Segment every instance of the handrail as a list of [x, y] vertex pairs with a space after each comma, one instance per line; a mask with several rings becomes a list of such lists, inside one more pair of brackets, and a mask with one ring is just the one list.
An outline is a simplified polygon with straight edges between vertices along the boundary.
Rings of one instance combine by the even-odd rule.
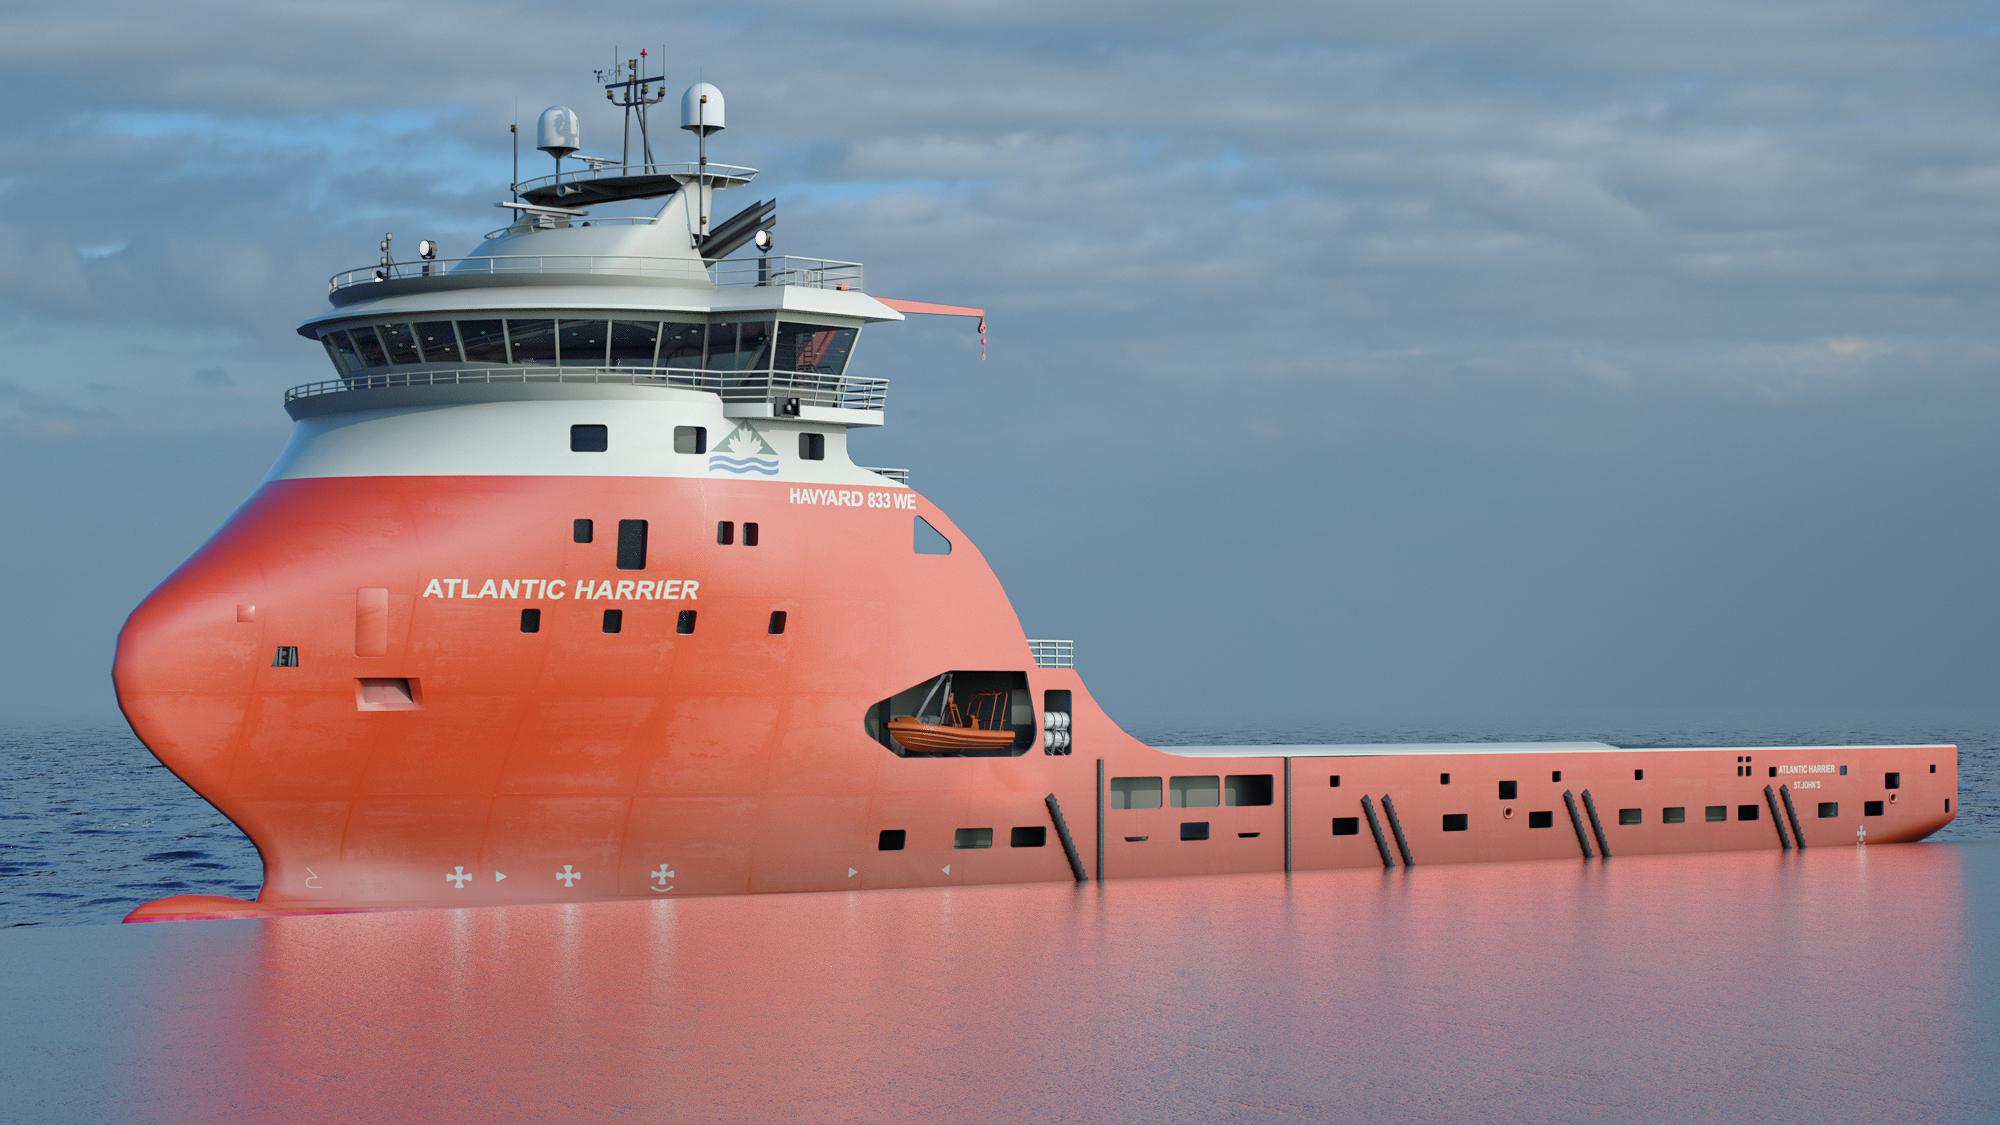
[[730, 259], [705, 266], [696, 259], [635, 255], [552, 254], [548, 255], [492, 255], [445, 259], [402, 261], [344, 271], [329, 278], [329, 292], [390, 279], [528, 274], [603, 274], [644, 277], [697, 277], [700, 268], [717, 287], [747, 287], [785, 285], [858, 292], [863, 290], [863, 267], [858, 263], [788, 256]]
[[516, 186], [520, 195], [561, 184], [586, 184], [599, 179], [613, 179], [634, 176], [684, 176], [695, 179], [705, 176], [718, 179], [747, 181], [757, 175], [757, 169], [714, 163], [685, 162], [623, 163], [610, 163], [524, 181]]
[[712, 392], [726, 402], [765, 402], [795, 398], [804, 406], [881, 411], [885, 408], [888, 379], [800, 372], [667, 368], [511, 367], [364, 374], [297, 386], [286, 390], [285, 402], [332, 393], [369, 389], [500, 383], [571, 383], [674, 387]]

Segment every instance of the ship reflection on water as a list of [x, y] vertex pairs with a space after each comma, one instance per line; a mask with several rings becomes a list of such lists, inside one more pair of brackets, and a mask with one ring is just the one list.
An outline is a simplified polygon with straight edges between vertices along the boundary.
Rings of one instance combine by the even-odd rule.
[[[1922, 844], [1762, 853], [1154, 880], [1071, 887], [1040, 885], [478, 909], [47, 931], [9, 935], [17, 995], [30, 976], [85, 1016], [43, 1036], [38, 1056], [78, 1059], [44, 1107], [125, 1120], [1326, 1121], [1991, 1120], [1994, 979], [1983, 963], [1995, 937], [2000, 846]], [[59, 1057], [93, 1026], [120, 1030]]]

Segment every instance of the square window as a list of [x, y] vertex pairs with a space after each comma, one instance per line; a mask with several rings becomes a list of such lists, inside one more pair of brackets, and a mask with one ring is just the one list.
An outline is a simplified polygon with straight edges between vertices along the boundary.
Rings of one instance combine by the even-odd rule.
[[1204, 841], [1209, 839], [1209, 822], [1185, 822], [1180, 825], [1180, 838], [1184, 841]]
[[1229, 806], [1268, 806], [1273, 804], [1273, 775], [1227, 775], [1224, 780], [1224, 805]]
[[799, 434], [799, 455], [801, 459], [810, 460], [824, 460], [824, 434], [807, 432]]
[[1774, 779], [1777, 775], [1777, 766], [1772, 766], [1767, 768], [1769, 771], [1768, 776]]
[[1661, 822], [1667, 824], [1677, 824], [1684, 823], [1686, 819], [1686, 807], [1672, 807], [1662, 809]]
[[676, 633], [684, 635], [691, 634], [695, 631], [697, 610], [681, 610], [678, 615]]
[[1838, 818], [1838, 802], [1819, 802], [1818, 807], [1818, 817], [1823, 819], [1830, 818]]
[[706, 427], [690, 426], [676, 426], [674, 430], [673, 443], [674, 452], [678, 454], [701, 454], [706, 452]]
[[1329, 782], [1330, 787], [1340, 787], [1341, 783], [1341, 779], [1339, 775], [1330, 775]]
[[603, 452], [608, 450], [608, 426], [600, 424], [587, 424], [585, 425], [571, 425], [570, 430], [570, 449], [575, 452]]
[[787, 611], [773, 611], [770, 616], [767, 632], [773, 635], [784, 634], [788, 616]]
[[893, 851], [904, 850], [906, 843], [906, 830], [883, 830], [879, 833], [878, 842], [878, 851]]
[[1528, 819], [1529, 828], [1549, 828], [1553, 826], [1553, 811], [1530, 811]]
[[1551, 783], [1560, 783], [1562, 780], [1562, 775], [1561, 771], [1552, 771], [1551, 776]]
[[1890, 790], [1895, 790], [1900, 788], [1900, 772], [1887, 772], [1885, 776], [1884, 788]]
[[1760, 806], [1756, 804], [1744, 804], [1737, 807], [1737, 820], [1742, 821], [1757, 821], [1760, 816]]
[[1442, 830], [1448, 832], [1467, 831], [1469, 826], [1469, 814], [1443, 814], [1442, 819]]
[[1331, 825], [1333, 836], [1353, 836], [1359, 834], [1359, 818], [1353, 817], [1332, 818]]
[[1046, 845], [1046, 826], [1028, 826], [1026, 827], [1013, 827], [1010, 831], [1010, 847], [1018, 848], [1029, 847], [1038, 848]]
[[974, 849], [991, 848], [993, 843], [993, 828], [962, 828], [955, 831], [954, 849]]
[[1220, 803], [1220, 777], [1213, 775], [1203, 776], [1176, 776], [1171, 778], [1169, 785], [1170, 808], [1200, 808], [1217, 807]]
[[1642, 809], [1630, 808], [1618, 810], [1618, 822], [1621, 826], [1638, 825], [1642, 824]]
[[541, 610], [537, 608], [524, 608], [520, 615], [520, 633], [539, 633], [541, 622]]
[[1864, 816], [1880, 816], [1884, 815], [1884, 808], [1885, 802], [1877, 800], [1864, 802]]
[[1704, 812], [1704, 818], [1706, 822], [1724, 822], [1727, 818], [1727, 806], [1706, 806]]
[[1500, 781], [1498, 785], [1498, 795], [1500, 800], [1517, 800], [1518, 784], [1514, 781]]
[[1440, 773], [1440, 785], [1450, 785], [1451, 776], [1449, 773]]
[[603, 611], [602, 624], [602, 631], [607, 634], [616, 634], [622, 632], [623, 611], [618, 609], [608, 609]]
[[586, 544], [593, 542], [594, 532], [594, 522], [590, 519], [575, 519], [573, 523], [573, 543]]
[[1162, 807], [1163, 786], [1161, 777], [1113, 777], [1109, 784], [1109, 807], [1113, 810], [1140, 809], [1157, 809]]

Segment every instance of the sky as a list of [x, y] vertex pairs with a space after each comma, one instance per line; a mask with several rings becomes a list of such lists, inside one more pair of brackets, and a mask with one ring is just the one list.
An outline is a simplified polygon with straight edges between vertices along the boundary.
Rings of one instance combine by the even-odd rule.
[[122, 617], [245, 498], [284, 441], [283, 388], [330, 377], [323, 352], [292, 329], [323, 306], [327, 276], [372, 262], [383, 231], [462, 253], [496, 225], [511, 166], [507, 126], [560, 102], [582, 114], [585, 152], [615, 150], [617, 123], [591, 72], [643, 44], [663, 54], [672, 90], [703, 78], [725, 91], [730, 123], [710, 157], [763, 170], [753, 191], [780, 199], [779, 252], [865, 262], [871, 293], [988, 309], [989, 358], [964, 322], [920, 319], [864, 332], [853, 370], [892, 379], [888, 427], [856, 436], [857, 460], [902, 467], [986, 552], [1033, 637], [1075, 638], [1080, 670], [1110, 713], [1136, 731], [1405, 730], [1497, 737], [1697, 723], [1748, 709], [1933, 716], [1991, 707], [1996, 676], [1993, 493], [2000, 366], [2000, 7], [1990, 3], [1404, 0], [1394, 3], [784, 3], [339, 3], [182, 1], [0, 8], [0, 321], [1, 582], [16, 592], [0, 667], [0, 720], [115, 719], [107, 668]]

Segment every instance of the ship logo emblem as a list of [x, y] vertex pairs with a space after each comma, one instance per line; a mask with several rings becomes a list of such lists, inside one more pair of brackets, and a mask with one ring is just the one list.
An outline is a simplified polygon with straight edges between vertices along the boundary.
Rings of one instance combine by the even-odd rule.
[[709, 472], [721, 471], [739, 475], [750, 473], [775, 476], [779, 469], [779, 461], [775, 451], [749, 422], [741, 422], [732, 432], [715, 446], [708, 463]]

